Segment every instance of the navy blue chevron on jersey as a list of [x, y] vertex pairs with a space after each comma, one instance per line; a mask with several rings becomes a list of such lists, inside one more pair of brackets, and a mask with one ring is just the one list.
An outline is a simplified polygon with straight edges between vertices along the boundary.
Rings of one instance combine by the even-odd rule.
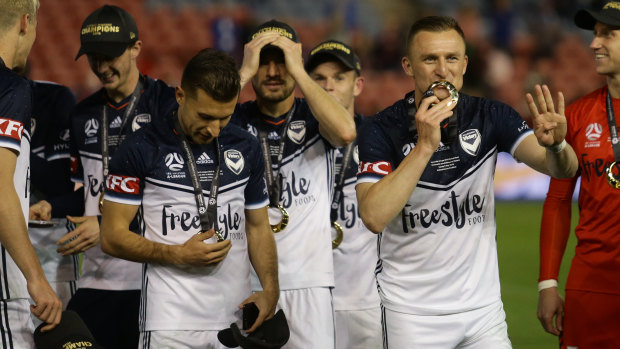
[[[319, 125], [305, 100], [297, 98], [295, 102], [295, 109], [284, 137], [285, 144], [281, 167], [279, 170], [277, 158], [279, 150], [280, 138], [283, 133], [287, 113], [275, 119], [262, 114], [254, 101], [238, 105], [231, 121], [256, 136], [262, 130], [267, 133], [273, 172], [281, 174], [279, 178], [281, 191], [279, 202], [288, 212], [290, 216], [288, 226], [281, 232], [274, 234], [278, 252], [279, 281], [281, 290], [315, 287], [329, 287], [334, 285], [331, 247], [330, 220], [330, 207], [334, 177], [334, 148], [319, 134]], [[280, 212], [274, 208], [269, 209], [271, 224], [279, 222], [281, 217]], [[253, 272], [252, 283], [253, 290], [261, 290], [257, 277]]]
[[[264, 167], [258, 142], [255, 138], [235, 125], [229, 124], [220, 133], [218, 138], [221, 150], [220, 174], [217, 201], [217, 226], [224, 238], [231, 241], [232, 246], [225, 259], [215, 267], [194, 267], [165, 265], [153, 263], [145, 265], [142, 295], [141, 330], [219, 330], [238, 320], [236, 308], [250, 293], [250, 265], [247, 248], [244, 210], [262, 209], [269, 204], [264, 176]], [[128, 137], [113, 157], [107, 182], [105, 200], [126, 204], [140, 206], [144, 224], [142, 233], [145, 238], [160, 243], [173, 245], [182, 244], [202, 230], [190, 175], [184, 157], [184, 151], [178, 137], [174, 132], [174, 114], [164, 123], [157, 122], [149, 125]], [[207, 144], [190, 144], [194, 158], [205, 160], [197, 162], [197, 170], [205, 198], [211, 198], [211, 181], [218, 163], [206, 159], [218, 159], [214, 142]], [[212, 237], [205, 242], [212, 243], [217, 241]]]
[[[31, 87], [28, 81], [13, 72], [5, 66], [0, 58], [0, 146], [11, 150], [18, 154], [14, 175], [14, 185], [21, 204], [24, 220], [28, 217], [30, 173], [29, 169], [30, 147], [30, 129], [32, 106], [32, 98]], [[5, 248], [0, 244], [0, 300], [30, 297], [26, 288], [26, 280]]]
[[[354, 142], [350, 160], [344, 174], [343, 197], [337, 209], [337, 222], [343, 229], [343, 241], [333, 252], [335, 283], [333, 294], [334, 309], [338, 311], [343, 310], [361, 310], [379, 307], [380, 302], [376, 287], [374, 269], [377, 262], [377, 235], [367, 229], [361, 219], [355, 189], [357, 182], [356, 176], [359, 163], [358, 141]], [[338, 183], [344, 161], [345, 148], [336, 148], [336, 183]], [[356, 113], [355, 121], [358, 132], [369, 119]]]
[[[143, 87], [141, 95], [132, 115], [128, 117], [126, 125], [122, 131], [120, 127], [113, 127], [117, 117], [122, 118], [132, 96], [116, 104], [108, 98], [104, 88], [78, 103], [71, 116], [70, 141], [72, 179], [77, 182], [84, 182], [85, 216], [96, 216], [100, 214], [98, 205], [99, 197], [104, 189], [103, 178], [102, 148], [101, 139], [102, 127], [108, 127], [109, 154], [113, 157], [118, 146], [126, 136], [144, 126], [163, 118], [177, 108], [174, 89], [161, 81], [152, 79], [146, 76], [141, 76]], [[140, 277], [141, 273], [139, 264], [111, 257], [102, 252], [99, 244], [85, 252], [80, 283], [80, 287], [109, 290], [120, 290], [141, 289]], [[107, 109], [108, 126], [102, 124], [102, 114], [104, 105]], [[137, 232], [139, 224], [135, 219], [131, 228]]]
[[[501, 300], [497, 261], [493, 182], [497, 153], [503, 151], [512, 154], [523, 139], [532, 132], [515, 110], [504, 104], [487, 99], [461, 94], [456, 109], [458, 120], [458, 137], [453, 143], [440, 145], [429, 161], [412, 195], [400, 214], [390, 221], [379, 237], [379, 258], [376, 273], [382, 304], [389, 309], [410, 314], [431, 315], [450, 314], [479, 308]], [[408, 101], [403, 99], [379, 113], [362, 130], [359, 136], [360, 164], [357, 183], [376, 182], [396, 169], [415, 146], [416, 135], [409, 131], [412, 119], [408, 114]]]

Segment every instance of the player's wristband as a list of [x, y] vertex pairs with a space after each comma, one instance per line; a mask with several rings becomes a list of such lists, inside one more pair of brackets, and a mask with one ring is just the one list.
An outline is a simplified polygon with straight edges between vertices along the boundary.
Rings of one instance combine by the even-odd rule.
[[563, 151], [567, 144], [566, 140], [564, 140], [559, 144], [547, 147], [545, 148], [548, 150], [554, 153], [559, 153]]
[[544, 280], [539, 282], [538, 285], [538, 292], [543, 291], [541, 290], [549, 288], [554, 287], [558, 287], [558, 281], [553, 279], [548, 279], [550, 280]]

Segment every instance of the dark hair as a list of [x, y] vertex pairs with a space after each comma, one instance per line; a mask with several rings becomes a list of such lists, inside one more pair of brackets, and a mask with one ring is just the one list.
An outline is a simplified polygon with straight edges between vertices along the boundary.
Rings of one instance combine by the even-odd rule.
[[454, 18], [447, 16], [429, 16], [420, 19], [413, 23], [407, 35], [406, 50], [405, 54], [408, 55], [411, 48], [414, 36], [421, 31], [440, 32], [454, 30], [462, 37], [463, 41], [465, 41], [465, 36], [462, 29]]
[[190, 97], [195, 97], [198, 89], [202, 89], [204, 91], [215, 100], [221, 102], [226, 102], [230, 101], [238, 95], [240, 91], [240, 77], [235, 62], [231, 56], [223, 52], [211, 48], [207, 48], [198, 52], [187, 64], [182, 76], [181, 87]]

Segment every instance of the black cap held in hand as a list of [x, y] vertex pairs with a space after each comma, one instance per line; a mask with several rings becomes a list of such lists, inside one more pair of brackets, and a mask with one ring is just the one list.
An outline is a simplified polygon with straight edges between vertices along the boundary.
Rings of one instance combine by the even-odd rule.
[[608, 1], [603, 4], [602, 7], [593, 9], [582, 9], [577, 12], [574, 19], [576, 25], [583, 29], [592, 30], [597, 22], [599, 22], [614, 27], [620, 27], [620, 1]]
[[310, 72], [315, 69], [319, 65], [327, 61], [332, 61], [336, 60], [341, 62], [345, 66], [351, 70], [355, 70], [358, 75], [361, 73], [361, 64], [360, 60], [351, 47], [337, 40], [329, 40], [321, 43], [311, 50], [308, 60], [305, 67], [306, 71]]
[[113, 58], [122, 55], [126, 50], [128, 45], [138, 41], [138, 31], [136, 23], [132, 16], [120, 7], [108, 5], [104, 6], [96, 10], [86, 18], [81, 27], [80, 36], [81, 47], [75, 59], [77, 60], [81, 55], [95, 53], [101, 54]]
[[237, 325], [233, 323], [230, 328], [222, 330], [218, 332], [218, 340], [224, 345], [230, 348], [240, 347], [244, 349], [276, 349], [280, 348], [288, 342], [290, 335], [289, 328], [283, 311], [279, 310], [271, 319], [264, 321], [260, 327], [246, 337], [241, 332]]
[[43, 323], [35, 329], [34, 336], [35, 347], [38, 349], [64, 349], [68, 348], [75, 349], [103, 349], [95, 343], [92, 335], [78, 314], [72, 311], [63, 311], [60, 324], [51, 330], [46, 332], [41, 332], [41, 328], [47, 324]]
[[281, 35], [299, 44], [299, 39], [294, 29], [287, 24], [273, 19], [260, 25], [252, 31], [248, 38], [247, 42], [252, 40], [259, 34], [264, 32], [273, 31], [277, 32]]

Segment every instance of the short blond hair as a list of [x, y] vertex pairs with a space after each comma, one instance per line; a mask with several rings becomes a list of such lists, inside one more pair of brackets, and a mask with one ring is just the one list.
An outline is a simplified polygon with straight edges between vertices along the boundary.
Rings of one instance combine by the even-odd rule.
[[30, 23], [34, 20], [37, 11], [40, 5], [39, 0], [0, 0], [0, 33], [3, 33], [13, 26], [20, 17], [26, 14], [30, 15]]

